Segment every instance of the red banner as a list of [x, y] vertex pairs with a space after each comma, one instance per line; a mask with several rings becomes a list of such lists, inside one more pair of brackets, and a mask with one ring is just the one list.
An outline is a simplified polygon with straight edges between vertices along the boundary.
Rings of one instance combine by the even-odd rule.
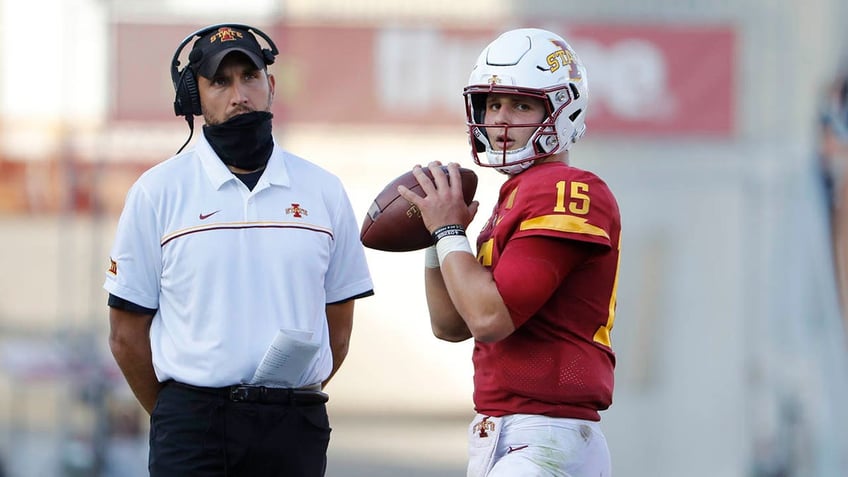
[[569, 28], [567, 33], [574, 38], [573, 46], [586, 64], [589, 78], [590, 103], [588, 113], [590, 130], [642, 134], [687, 134], [730, 135], [734, 126], [735, 88], [735, 38], [733, 30], [723, 27], [700, 27], [688, 26], [578, 26]]
[[[273, 27], [260, 27], [274, 39], [281, 53], [271, 70], [277, 77], [275, 115], [286, 123], [377, 124], [386, 123], [449, 127], [465, 123], [462, 89], [479, 51], [498, 34], [495, 29], [357, 27], [324, 25], [317, 26], [280, 24]], [[590, 100], [588, 124], [590, 132], [647, 136], [664, 135], [694, 135], [727, 136], [733, 133], [735, 102], [735, 32], [730, 26], [614, 25], [563, 25], [559, 28], [544, 26], [561, 33], [577, 51], [588, 70]], [[197, 26], [118, 24], [115, 60], [117, 84], [113, 111], [115, 120], [158, 121], [172, 118], [173, 89], [168, 65], [178, 43]]]

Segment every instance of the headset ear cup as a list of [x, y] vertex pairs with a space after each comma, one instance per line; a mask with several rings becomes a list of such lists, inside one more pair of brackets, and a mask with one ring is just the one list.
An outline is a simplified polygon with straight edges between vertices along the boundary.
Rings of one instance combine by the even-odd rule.
[[190, 67], [186, 67], [180, 75], [180, 80], [178, 84], [175, 105], [175, 111], [176, 115], [181, 116], [195, 115], [197, 116], [202, 115], [202, 111], [200, 103], [199, 93], [194, 74]]
[[185, 90], [190, 102], [186, 103], [191, 105], [191, 114], [198, 116], [202, 115], [201, 103], [197, 83], [193, 72], [189, 67], [185, 77]]

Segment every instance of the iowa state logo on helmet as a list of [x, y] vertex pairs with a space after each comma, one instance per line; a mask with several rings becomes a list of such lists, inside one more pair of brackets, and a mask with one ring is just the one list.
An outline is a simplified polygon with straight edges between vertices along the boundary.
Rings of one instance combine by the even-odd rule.
[[550, 72], [554, 73], [563, 67], [567, 67], [569, 71], [569, 78], [573, 81], [578, 81], [582, 80], [580, 68], [571, 67], [577, 63], [575, 54], [568, 45], [564, 41], [557, 39], [551, 39], [549, 41], [559, 49], [547, 55], [546, 60]]

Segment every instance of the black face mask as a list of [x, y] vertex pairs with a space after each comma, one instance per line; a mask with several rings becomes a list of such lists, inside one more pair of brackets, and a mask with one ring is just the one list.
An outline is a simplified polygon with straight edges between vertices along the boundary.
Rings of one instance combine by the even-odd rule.
[[265, 111], [255, 111], [238, 115], [218, 125], [203, 125], [203, 131], [205, 136], [213, 149], [226, 165], [249, 171], [254, 171], [265, 166], [273, 151], [272, 122], [272, 113]]

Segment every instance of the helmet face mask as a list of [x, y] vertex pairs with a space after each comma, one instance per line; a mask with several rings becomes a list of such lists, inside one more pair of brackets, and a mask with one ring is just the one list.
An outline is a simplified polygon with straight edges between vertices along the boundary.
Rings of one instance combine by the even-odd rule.
[[[464, 92], [472, 156], [475, 163], [484, 167], [493, 167], [506, 174], [516, 174], [528, 168], [537, 160], [569, 149], [584, 134], [587, 93], [585, 70], [574, 52], [562, 38], [548, 31], [537, 29], [519, 29], [504, 33], [483, 50], [474, 67]], [[529, 124], [485, 124], [486, 97], [490, 94], [503, 94], [533, 97], [545, 102], [547, 113], [540, 123]], [[533, 127], [535, 131], [525, 145], [509, 150], [494, 149], [487, 132], [496, 129], [502, 131], [519, 127]], [[487, 153], [484, 161], [480, 157], [481, 152]]]

